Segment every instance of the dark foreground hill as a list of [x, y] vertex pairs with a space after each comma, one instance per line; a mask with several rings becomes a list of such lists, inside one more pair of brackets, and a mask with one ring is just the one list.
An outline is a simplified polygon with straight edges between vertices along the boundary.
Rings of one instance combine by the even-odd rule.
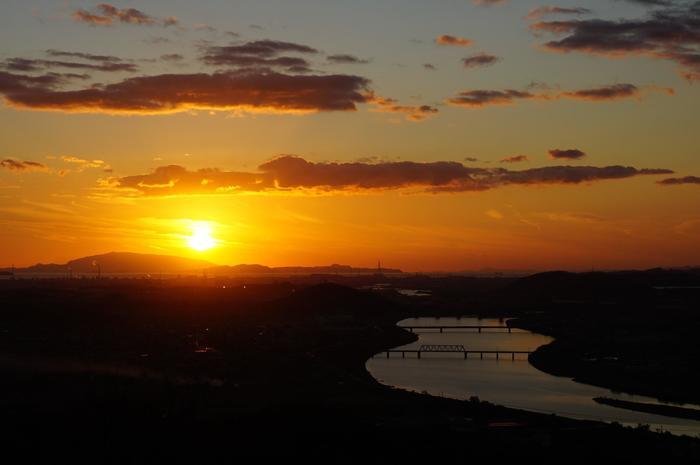
[[332, 284], [306, 287], [285, 283], [214, 286], [210, 281], [85, 280], [47, 281], [0, 281], [3, 303], [0, 317], [0, 411], [7, 429], [0, 440], [4, 455], [14, 464], [73, 463], [108, 464], [258, 463], [299, 461], [303, 463], [535, 463], [696, 463], [700, 456], [700, 441], [590, 422], [583, 422], [507, 409], [474, 400], [463, 402], [400, 391], [380, 385], [366, 371], [365, 362], [373, 353], [411, 341], [414, 336], [396, 327], [394, 323], [410, 314], [393, 299]]

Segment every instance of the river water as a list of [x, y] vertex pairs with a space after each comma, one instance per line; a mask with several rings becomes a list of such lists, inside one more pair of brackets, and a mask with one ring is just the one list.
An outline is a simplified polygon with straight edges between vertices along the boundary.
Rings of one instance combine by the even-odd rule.
[[[528, 363], [526, 355], [518, 355], [514, 362], [509, 355], [496, 360], [494, 355], [486, 355], [483, 360], [473, 353], [467, 361], [462, 354], [423, 353], [421, 359], [412, 354], [407, 354], [404, 360], [400, 354], [393, 354], [389, 360], [384, 352], [368, 360], [366, 367], [373, 377], [385, 385], [457, 399], [468, 399], [473, 396], [492, 403], [525, 410], [555, 414], [572, 418], [613, 422], [634, 426], [646, 423], [653, 430], [662, 430], [677, 434], [700, 436], [700, 421], [674, 418], [623, 409], [600, 404], [593, 401], [594, 396], [649, 403], [660, 403], [652, 398], [622, 394], [602, 388], [575, 382], [570, 378], [553, 376], [538, 370]], [[498, 350], [531, 351], [552, 341], [549, 337], [521, 330], [515, 330], [511, 333], [501, 330], [485, 330], [479, 333], [474, 330], [446, 330], [443, 334], [436, 330], [418, 330], [419, 341], [396, 349], [418, 349], [422, 344], [445, 345], [462, 345], [468, 350]], [[418, 318], [400, 321], [398, 326], [475, 325], [504, 325], [503, 320], [467, 318]], [[700, 406], [684, 405], [689, 409]]]

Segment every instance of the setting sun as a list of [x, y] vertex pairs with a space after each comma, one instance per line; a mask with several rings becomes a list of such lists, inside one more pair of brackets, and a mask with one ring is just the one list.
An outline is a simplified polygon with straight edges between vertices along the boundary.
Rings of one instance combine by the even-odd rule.
[[211, 226], [205, 222], [197, 222], [192, 225], [192, 235], [187, 238], [187, 243], [190, 248], [200, 252], [208, 250], [212, 248], [216, 245], [216, 240], [211, 237]]

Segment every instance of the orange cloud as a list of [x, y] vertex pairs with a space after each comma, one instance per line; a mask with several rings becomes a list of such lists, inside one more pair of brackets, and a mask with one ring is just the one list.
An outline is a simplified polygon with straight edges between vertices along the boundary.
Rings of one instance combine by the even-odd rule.
[[222, 171], [217, 169], [206, 169], [191, 171], [181, 166], [173, 165], [160, 167], [148, 174], [107, 179], [102, 182], [103, 187], [121, 194], [143, 195], [150, 196], [262, 192], [290, 192], [298, 190], [316, 190], [325, 192], [378, 190], [416, 188], [432, 193], [449, 192], [482, 191], [510, 185], [531, 185], [576, 184], [605, 180], [622, 179], [644, 175], [670, 174], [672, 170], [660, 169], [642, 169], [620, 166], [595, 167], [589, 166], [552, 166], [516, 171], [499, 168], [468, 167], [460, 163], [443, 161], [439, 162], [323, 163], [310, 162], [300, 157], [284, 155], [263, 164], [256, 173]]
[[93, 12], [88, 11], [83, 9], [79, 9], [73, 12], [72, 16], [75, 21], [85, 23], [94, 26], [110, 26], [117, 22], [134, 25], [143, 25], [147, 26], [156, 25], [171, 26], [179, 24], [177, 18], [171, 16], [161, 19], [153, 17], [135, 8], [127, 8], [121, 9], [110, 4], [104, 3], [98, 5]]
[[440, 35], [435, 39], [436, 43], [440, 45], [455, 46], [467, 47], [473, 44], [472, 40], [461, 37], [450, 35]]

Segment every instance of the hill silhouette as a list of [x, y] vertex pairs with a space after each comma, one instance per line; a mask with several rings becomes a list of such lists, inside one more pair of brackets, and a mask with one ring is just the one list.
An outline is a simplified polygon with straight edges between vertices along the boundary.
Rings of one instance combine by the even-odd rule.
[[394, 274], [403, 273], [400, 269], [383, 268], [379, 269], [375, 268], [357, 268], [347, 265], [334, 264], [326, 266], [296, 266], [272, 267], [256, 264], [241, 264], [233, 266], [220, 266], [208, 270], [211, 274], [220, 275], [255, 274], [267, 274], [290, 275], [302, 274], [306, 275], [315, 274], [336, 274], [340, 275], [385, 273]]
[[333, 283], [321, 283], [300, 290], [281, 300], [277, 305], [290, 311], [313, 311], [321, 314], [329, 312], [358, 315], [369, 313], [378, 313], [390, 307], [390, 303], [381, 296], [371, 292], [359, 290]]
[[[54, 274], [74, 272], [80, 274], [89, 274], [96, 273], [98, 264], [102, 274], [118, 273], [127, 274], [164, 273], [194, 273], [199, 274], [203, 271], [212, 276], [269, 275], [330, 275], [375, 274], [379, 272], [395, 274], [402, 273], [399, 269], [354, 268], [350, 266], [335, 264], [327, 266], [300, 266], [270, 267], [258, 264], [242, 264], [230, 266], [222, 266], [203, 260], [167, 255], [146, 254], [122, 252], [112, 252], [105, 254], [95, 255], [72, 260], [64, 264], [39, 264], [24, 268], [19, 268], [13, 271], [24, 273], [33, 273]], [[0, 273], [11, 273], [11, 268], [0, 269]]]
[[112, 252], [110, 253], [84, 257], [70, 261], [65, 264], [38, 264], [27, 268], [16, 270], [21, 272], [44, 273], [56, 273], [72, 271], [76, 273], [95, 273], [98, 263], [102, 273], [149, 273], [166, 272], [173, 273], [200, 270], [215, 266], [207, 261], [167, 255], [142, 254], [123, 252]]

